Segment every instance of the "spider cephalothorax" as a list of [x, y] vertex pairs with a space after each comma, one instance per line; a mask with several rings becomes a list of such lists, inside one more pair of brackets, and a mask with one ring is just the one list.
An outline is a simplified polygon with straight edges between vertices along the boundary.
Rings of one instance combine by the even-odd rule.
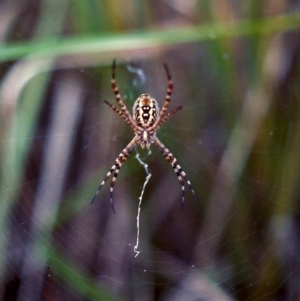
[[118, 108], [105, 100], [104, 102], [123, 118], [123, 120], [129, 124], [133, 130], [135, 134], [134, 138], [130, 142], [119, 155], [114, 164], [108, 172], [101, 183], [92, 200], [92, 204], [100, 190], [112, 173], [114, 174], [111, 182], [110, 191], [110, 198], [113, 212], [115, 213], [113, 198], [113, 188], [122, 165], [126, 160], [136, 145], [140, 144], [142, 148], [146, 148], [149, 149], [151, 144], [155, 144], [169, 163], [171, 164], [177, 176], [182, 188], [182, 206], [184, 202], [185, 189], [184, 180], [188, 184], [195, 197], [195, 193], [187, 176], [178, 163], [176, 158], [171, 153], [156, 136], [156, 132], [159, 126], [163, 124], [173, 115], [179, 111], [182, 107], [180, 106], [167, 113], [173, 88], [173, 82], [167, 65], [165, 63], [164, 66], [168, 80], [168, 85], [165, 103], [160, 112], [157, 101], [148, 94], [146, 93], [142, 94], [135, 102], [133, 108], [133, 113], [132, 117], [123, 102], [115, 79], [115, 72], [116, 60], [113, 60], [111, 85], [116, 97], [117, 102], [120, 108]]

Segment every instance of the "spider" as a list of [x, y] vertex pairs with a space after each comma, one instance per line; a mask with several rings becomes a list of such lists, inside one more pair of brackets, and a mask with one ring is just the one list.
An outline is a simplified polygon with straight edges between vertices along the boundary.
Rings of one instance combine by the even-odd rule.
[[105, 183], [110, 177], [113, 174], [112, 180], [110, 186], [110, 200], [113, 213], [115, 213], [113, 198], [113, 190], [119, 171], [136, 145], [141, 144], [139, 145], [143, 148], [149, 149], [152, 144], [156, 145], [167, 161], [171, 164], [173, 169], [177, 176], [182, 188], [182, 194], [181, 209], [183, 208], [185, 193], [185, 185], [184, 180], [188, 184], [195, 198], [197, 197], [188, 177], [179, 164], [173, 155], [156, 136], [156, 132], [160, 126], [167, 122], [170, 117], [183, 108], [179, 106], [167, 113], [168, 108], [171, 100], [171, 96], [173, 89], [173, 83], [169, 69], [166, 63], [164, 67], [168, 80], [168, 84], [165, 102], [160, 112], [157, 101], [148, 94], [146, 93], [140, 95], [135, 102], [133, 106], [133, 113], [132, 117], [122, 99], [115, 79], [116, 59], [114, 59], [112, 65], [112, 72], [111, 85], [117, 101], [119, 108], [110, 103], [106, 99], [104, 102], [126, 122], [131, 126], [135, 134], [134, 138], [129, 143], [122, 151], [116, 159], [114, 164], [105, 176], [94, 196], [91, 203], [93, 204], [99, 192]]

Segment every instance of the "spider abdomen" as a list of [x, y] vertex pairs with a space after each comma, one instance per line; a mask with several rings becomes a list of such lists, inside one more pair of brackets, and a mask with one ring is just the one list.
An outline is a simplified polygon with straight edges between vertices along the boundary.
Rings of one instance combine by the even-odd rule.
[[133, 108], [133, 118], [138, 126], [139, 126], [146, 129], [147, 128], [151, 127], [155, 122], [157, 118], [159, 111], [159, 109], [157, 101], [148, 94], [142, 94], [135, 102]]

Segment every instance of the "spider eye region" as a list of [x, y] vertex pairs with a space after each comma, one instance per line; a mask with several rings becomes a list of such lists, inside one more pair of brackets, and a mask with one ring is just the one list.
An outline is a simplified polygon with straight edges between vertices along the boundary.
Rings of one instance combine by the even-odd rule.
[[152, 126], [155, 122], [157, 118], [158, 112], [159, 114], [159, 109], [157, 101], [148, 94], [142, 94], [135, 102], [133, 108], [133, 117], [136, 122], [138, 126], [145, 128]]

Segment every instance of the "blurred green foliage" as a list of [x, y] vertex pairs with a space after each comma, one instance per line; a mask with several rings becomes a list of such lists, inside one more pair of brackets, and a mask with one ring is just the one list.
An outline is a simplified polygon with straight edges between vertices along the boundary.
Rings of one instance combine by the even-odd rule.
[[[299, 41], [300, 13], [297, 5], [286, 1], [166, 1], [109, 1], [4, 1], [0, 7], [1, 32], [0, 57], [1, 84], [0, 89], [1, 138], [0, 283], [3, 300], [72, 300], [143, 300], [141, 296], [149, 296], [149, 300], [188, 300], [186, 293], [213, 300], [214, 294], [221, 300], [293, 300], [292, 296], [300, 296], [299, 276], [299, 190], [300, 136]], [[145, 177], [144, 171], [132, 157], [126, 162], [118, 179], [116, 217], [110, 212], [107, 186], [103, 189], [96, 204], [89, 206], [90, 199], [105, 173], [133, 134], [121, 125], [121, 120], [102, 105], [102, 100], [113, 95], [110, 90], [111, 62], [114, 57], [118, 59], [117, 78], [124, 101], [131, 111], [133, 96], [146, 91], [160, 96], [159, 103], [163, 102], [167, 82], [160, 63], [168, 61], [175, 85], [172, 106], [183, 104], [185, 110], [169, 121], [157, 134], [178, 159], [194, 186], [200, 200], [196, 205], [188, 201], [183, 212], [179, 212], [177, 204], [180, 188], [171, 168], [154, 149], [152, 156], [142, 155], [151, 166], [153, 176], [145, 192], [141, 221], [141, 254], [135, 259], [132, 253], [136, 232], [137, 199]], [[79, 99], [72, 118], [65, 118], [75, 99]], [[56, 109], [60, 104], [64, 115], [59, 119]]]

